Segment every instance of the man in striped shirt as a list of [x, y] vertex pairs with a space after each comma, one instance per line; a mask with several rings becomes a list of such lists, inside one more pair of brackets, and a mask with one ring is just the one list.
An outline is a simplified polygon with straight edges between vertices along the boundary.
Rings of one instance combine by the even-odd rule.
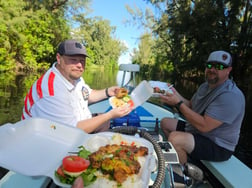
[[89, 104], [115, 95], [116, 91], [119, 87], [115, 86], [100, 90], [94, 90], [87, 85], [82, 77], [85, 67], [87, 55], [85, 47], [82, 44], [75, 40], [65, 40], [59, 45], [56, 57], [57, 60], [49, 70], [37, 80], [35, 82], [27, 94], [24, 103], [22, 119], [26, 119], [36, 117], [52, 120], [52, 121], [77, 127], [88, 133], [106, 131], [109, 127], [109, 123], [111, 119], [125, 116], [131, 112], [131, 107], [127, 105], [113, 109], [103, 114], [93, 117], [88, 107]]

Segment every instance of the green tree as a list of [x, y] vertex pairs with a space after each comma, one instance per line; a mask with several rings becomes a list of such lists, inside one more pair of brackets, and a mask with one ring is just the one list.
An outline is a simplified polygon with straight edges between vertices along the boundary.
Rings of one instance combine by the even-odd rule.
[[63, 39], [74, 38], [81, 40], [86, 45], [89, 56], [88, 62], [97, 65], [108, 65], [112, 67], [117, 66], [117, 62], [120, 55], [126, 51], [126, 47], [114, 35], [116, 28], [111, 26], [109, 20], [102, 20], [102, 18], [87, 18], [91, 10], [89, 10], [90, 0], [60, 0], [56, 1], [52, 0], [45, 1], [27, 0], [20, 1], [16, 0], [12, 0], [8, 1], [0, 1], [0, 14], [1, 18], [0, 29], [1, 33], [0, 38], [0, 66], [1, 70], [21, 69], [26, 71], [30, 71], [40, 69], [47, 69], [50, 64], [55, 61], [55, 52], [58, 45]]
[[0, 1], [0, 70], [7, 70], [15, 68], [16, 66], [15, 56], [17, 55], [18, 51], [20, 48], [21, 44], [25, 37], [24, 36], [20, 31], [22, 27], [22, 25], [26, 19], [26, 15], [23, 11], [24, 4], [25, 3], [14, 0], [9, 0], [11, 1]]
[[90, 62], [96, 65], [109, 65], [116, 66], [120, 55], [127, 50], [123, 43], [118, 39], [116, 39], [114, 35], [116, 28], [117, 27], [114, 27], [110, 26], [110, 22], [108, 20], [104, 20], [100, 17], [98, 17], [90, 19], [86, 19], [82, 17], [77, 18], [78, 22], [79, 20], [80, 26], [74, 30], [73, 35], [82, 39], [85, 44], [86, 44], [89, 56], [89, 62]]
[[60, 41], [68, 35], [69, 31], [68, 27], [64, 18], [64, 12], [58, 11], [55, 8], [54, 11], [48, 10], [43, 6], [43, 1], [34, 4], [28, 3], [31, 1], [23, 1], [11, 0], [9, 1], [0, 1], [1, 31], [0, 42], [1, 40], [0, 49], [0, 68], [3, 70], [7, 70], [21, 68], [25, 70], [34, 70], [40, 67], [44, 67], [46, 62], [54, 59], [54, 50]]
[[203, 66], [210, 52], [214, 50], [226, 50], [232, 53], [234, 57], [233, 72], [234, 77], [241, 86], [240, 81], [248, 83], [249, 78], [248, 70], [251, 70], [251, 45], [251, 28], [252, 18], [251, 10], [252, 4], [251, 0], [241, 1], [237, 0], [202, 1], [198, 0], [194, 1], [188, 0], [167, 1], [159, 0], [154, 1], [148, 0], [146, 1], [154, 6], [154, 10], [159, 13], [153, 14], [145, 11], [145, 14], [137, 9], [134, 11], [130, 10], [133, 20], [144, 26], [149, 27], [155, 39], [155, 49], [159, 54], [157, 55], [156, 64], [162, 63], [160, 60], [169, 64], [172, 63], [174, 69], [170, 69], [170, 65], [166, 72], [173, 70], [174, 77], [178, 78], [181, 77], [187, 79], [194, 79], [199, 82], [200, 75], [203, 79]]

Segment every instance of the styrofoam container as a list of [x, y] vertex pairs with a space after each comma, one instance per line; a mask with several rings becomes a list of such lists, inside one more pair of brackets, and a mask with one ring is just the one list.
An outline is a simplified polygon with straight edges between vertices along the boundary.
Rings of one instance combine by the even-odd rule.
[[[54, 174], [57, 169], [61, 164], [63, 158], [70, 154], [67, 152], [78, 151], [78, 146], [83, 145], [88, 149], [95, 150], [101, 146], [109, 142], [115, 133], [110, 132], [94, 134], [88, 134], [80, 129], [69, 126], [56, 123], [49, 120], [33, 118], [24, 121], [20, 121], [14, 124], [7, 124], [0, 126], [0, 136], [1, 140], [0, 145], [0, 166], [18, 173], [29, 176], [46, 176], [51, 177], [56, 184], [62, 187], [70, 187], [72, 186], [60, 183]], [[152, 164], [153, 146], [147, 140], [133, 136], [123, 135], [130, 142], [138, 142], [145, 146], [150, 150], [145, 163], [142, 167], [144, 169], [141, 178], [146, 186], [149, 180], [151, 171], [154, 168]], [[90, 148], [91, 145], [94, 148]], [[152, 169], [149, 167], [152, 166]]]
[[[165, 90], [165, 94], [168, 93], [171, 93], [172, 95], [173, 92], [171, 88], [171, 86], [170, 88], [166, 82], [156, 81], [151, 80], [148, 82], [152, 88], [157, 87], [158, 87], [162, 90]], [[163, 94], [159, 93], [154, 93], [154, 91], [152, 97], [160, 97], [161, 95], [165, 95]]]
[[138, 108], [136, 107], [140, 106], [146, 101], [153, 95], [153, 89], [149, 83], [145, 80], [143, 80], [131, 93], [130, 95], [132, 100], [133, 100], [134, 104], [134, 108]]

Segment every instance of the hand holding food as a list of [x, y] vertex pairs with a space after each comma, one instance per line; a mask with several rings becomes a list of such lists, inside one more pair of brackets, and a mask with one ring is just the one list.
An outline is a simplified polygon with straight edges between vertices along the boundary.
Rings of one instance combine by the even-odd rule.
[[161, 89], [158, 87], [154, 87], [153, 90], [154, 94], [155, 93], [165, 94], [166, 91], [162, 89]]
[[157, 86], [153, 87], [153, 93], [155, 94], [162, 95], [166, 95], [168, 93], [173, 93], [173, 89], [172, 91], [173, 85], [170, 85], [164, 89], [161, 89], [161, 88]]
[[130, 105], [131, 109], [132, 108], [134, 107], [134, 103], [130, 96], [128, 94], [128, 90], [124, 88], [119, 88], [121, 89], [118, 89], [115, 96], [110, 98], [110, 103], [113, 108], [117, 108], [122, 106], [126, 104]]
[[115, 94], [116, 98], [121, 99], [126, 96], [128, 95], [128, 90], [124, 88], [121, 88], [116, 91], [116, 96]]

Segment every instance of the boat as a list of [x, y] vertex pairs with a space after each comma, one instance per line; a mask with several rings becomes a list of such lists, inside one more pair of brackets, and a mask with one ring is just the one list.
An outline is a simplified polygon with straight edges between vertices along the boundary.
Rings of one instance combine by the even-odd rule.
[[[133, 136], [139, 136], [144, 138], [153, 144], [153, 147], [157, 156], [156, 157], [157, 165], [155, 169], [151, 171], [149, 182], [149, 186], [154, 188], [185, 187], [242, 187], [247, 188], [252, 187], [252, 171], [241, 162], [234, 156], [228, 161], [218, 163], [206, 161], [201, 161], [194, 165], [204, 172], [204, 179], [201, 181], [197, 181], [185, 174], [183, 168], [179, 163], [176, 151], [171, 143], [167, 142], [159, 127], [160, 120], [165, 117], [169, 117], [184, 120], [184, 118], [171, 107], [163, 105], [157, 102], [155, 96], [143, 102], [126, 117], [111, 120], [111, 131]], [[31, 176], [10, 170], [3, 177], [0, 181], [0, 187], [6, 188], [19, 187], [49, 187], [47, 188], [58, 187], [52, 179], [47, 176]], [[123, 64], [119, 66], [122, 78], [122, 82], [117, 84], [123, 87], [127, 87], [131, 93], [136, 86], [135, 75], [140, 70], [138, 65], [127, 64]], [[89, 106], [92, 113], [102, 113], [108, 111], [111, 107], [109, 99], [105, 99]], [[177, 183], [175, 174], [179, 174], [181, 178]], [[133, 85], [129, 85], [131, 78], [133, 79]], [[162, 144], [168, 144], [169, 149], [167, 151], [167, 145], [163, 146]], [[37, 120], [40, 124], [41, 120]]]

